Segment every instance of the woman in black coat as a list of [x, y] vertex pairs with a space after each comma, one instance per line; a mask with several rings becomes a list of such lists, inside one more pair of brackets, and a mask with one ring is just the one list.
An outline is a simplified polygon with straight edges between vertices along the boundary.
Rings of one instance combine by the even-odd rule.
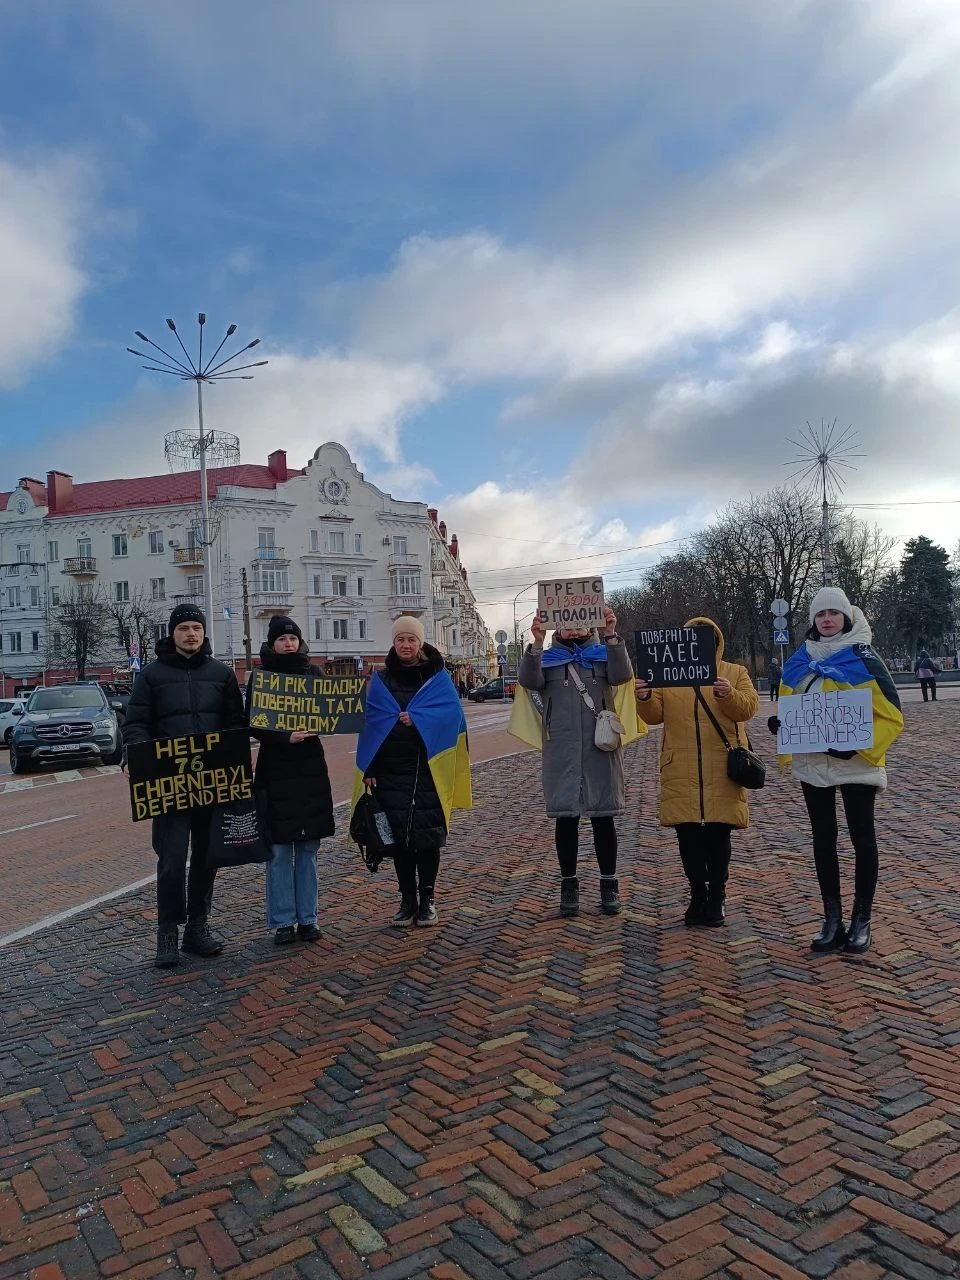
[[383, 741], [366, 773], [375, 782], [377, 798], [387, 815], [396, 844], [393, 853], [397, 878], [401, 894], [401, 905], [391, 924], [398, 927], [435, 925], [438, 919], [434, 900], [441, 850], [447, 839], [447, 823], [428, 762], [427, 749], [405, 708], [425, 682], [445, 668], [440, 652], [424, 641], [424, 629], [418, 618], [400, 617], [394, 623], [394, 643], [386, 658], [385, 669], [377, 673], [402, 710], [398, 720]]
[[[275, 930], [276, 945], [292, 944], [296, 938], [310, 943], [319, 940], [317, 856], [320, 839], [334, 834], [333, 801], [323, 746], [319, 736], [301, 731], [281, 732], [251, 728], [260, 746], [253, 785], [272, 857], [266, 872], [267, 926]], [[263, 670], [290, 675], [323, 674], [309, 663], [308, 650], [298, 626], [291, 618], [277, 614], [271, 619], [267, 640], [260, 653]]]

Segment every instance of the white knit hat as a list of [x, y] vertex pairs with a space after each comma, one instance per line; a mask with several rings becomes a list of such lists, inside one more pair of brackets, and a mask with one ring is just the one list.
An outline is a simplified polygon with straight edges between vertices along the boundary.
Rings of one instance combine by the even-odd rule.
[[853, 621], [853, 607], [842, 589], [835, 587], [825, 586], [819, 590], [810, 602], [809, 611], [809, 619], [812, 625], [818, 612], [826, 610], [834, 610], [843, 614], [848, 620]]
[[392, 635], [394, 639], [401, 633], [412, 634], [416, 636], [421, 646], [425, 640], [425, 630], [421, 621], [415, 617], [407, 615], [402, 615], [394, 620], [392, 628]]

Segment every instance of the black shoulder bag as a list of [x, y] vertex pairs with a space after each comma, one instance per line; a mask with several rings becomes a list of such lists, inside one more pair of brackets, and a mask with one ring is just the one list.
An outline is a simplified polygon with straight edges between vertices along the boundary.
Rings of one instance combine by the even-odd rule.
[[747, 735], [747, 748], [739, 744], [733, 746], [697, 687], [695, 691], [696, 697], [704, 709], [726, 748], [727, 754], [727, 777], [739, 786], [751, 790], [761, 789], [765, 784], [766, 768], [764, 762], [753, 750]]

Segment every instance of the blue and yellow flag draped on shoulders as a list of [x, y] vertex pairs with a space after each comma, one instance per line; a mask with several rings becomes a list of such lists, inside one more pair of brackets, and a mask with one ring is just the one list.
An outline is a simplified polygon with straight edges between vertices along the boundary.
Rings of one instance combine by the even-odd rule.
[[874, 745], [857, 753], [876, 766], [883, 766], [887, 750], [903, 729], [903, 719], [898, 692], [891, 676], [882, 660], [869, 644], [853, 644], [821, 659], [814, 659], [804, 643], [788, 659], [784, 667], [779, 693], [782, 697], [798, 690], [802, 692], [819, 677], [823, 690], [852, 689], [871, 689], [874, 729]]
[[[444, 670], [432, 676], [417, 692], [405, 708], [425, 745], [428, 763], [448, 828], [452, 810], [472, 808], [472, 795], [466, 721], [462, 705], [449, 673]], [[401, 708], [378, 674], [370, 682], [366, 703], [364, 728], [358, 737], [352, 809], [363, 792], [363, 779], [367, 774], [380, 747], [397, 722]]]
[[[541, 690], [528, 690], [517, 684], [515, 692], [514, 703], [508, 723], [508, 733], [532, 747], [543, 750], [543, 706]], [[625, 728], [620, 743], [624, 746], [647, 734], [647, 726], [637, 716], [634, 680], [622, 684], [610, 686], [613, 697], [613, 709]], [[607, 662], [607, 651], [603, 644], [594, 644], [582, 647], [575, 645], [570, 650], [564, 646], [552, 646], [543, 650], [541, 661], [543, 667], [548, 668], [573, 662], [587, 670], [596, 662]]]

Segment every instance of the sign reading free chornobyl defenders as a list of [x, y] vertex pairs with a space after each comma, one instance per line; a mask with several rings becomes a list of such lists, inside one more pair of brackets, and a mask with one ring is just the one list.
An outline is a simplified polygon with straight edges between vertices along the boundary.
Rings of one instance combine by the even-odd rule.
[[654, 688], [691, 687], [712, 684], [717, 680], [716, 633], [709, 625], [690, 628], [644, 629], [635, 631], [636, 661], [636, 674]]
[[200, 807], [222, 806], [239, 801], [252, 799], [252, 770], [249, 735], [246, 728], [155, 740], [129, 745], [127, 755], [133, 821], [139, 821]]
[[364, 720], [367, 682], [364, 676], [346, 675], [291, 675], [257, 669], [253, 675], [250, 699], [250, 724], [252, 728], [285, 732], [299, 731], [323, 736], [361, 732]]
[[605, 605], [603, 579], [599, 577], [592, 578], [542, 581], [538, 583], [538, 613], [547, 630], [603, 627]]
[[782, 696], [776, 706], [780, 725], [777, 736], [777, 754], [788, 755], [824, 752], [829, 750], [852, 751], [868, 749], [874, 745], [873, 701], [871, 689], [839, 689]]

